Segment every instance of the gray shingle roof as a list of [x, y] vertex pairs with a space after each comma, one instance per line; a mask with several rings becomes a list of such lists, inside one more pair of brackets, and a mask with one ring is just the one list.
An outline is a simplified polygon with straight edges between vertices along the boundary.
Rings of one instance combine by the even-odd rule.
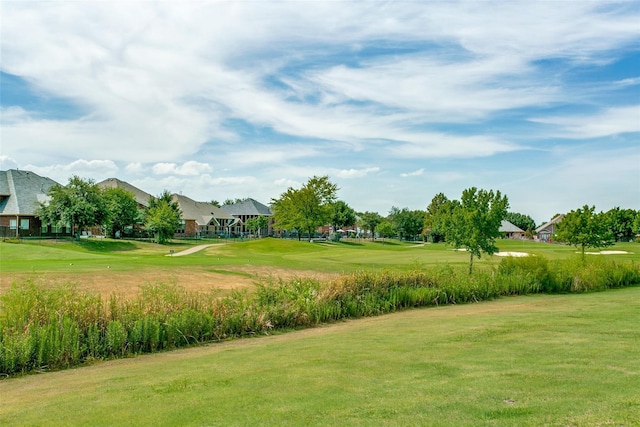
[[198, 202], [185, 196], [177, 194], [172, 195], [174, 201], [178, 202], [180, 208], [182, 212], [182, 219], [187, 220], [195, 220], [198, 225], [208, 225], [214, 217], [216, 220], [225, 219], [233, 220], [234, 218], [230, 213], [207, 202]]
[[524, 233], [524, 230], [521, 229], [508, 221], [504, 220], [502, 220], [501, 227], [500, 225], [499, 232], [512, 233]]
[[42, 177], [31, 171], [17, 170], [9, 170], [5, 171], [0, 171], [0, 215], [34, 215], [39, 206], [39, 202], [44, 202], [48, 199], [46, 195], [50, 188], [58, 183], [49, 178]]
[[149, 206], [149, 199], [151, 195], [128, 183], [120, 180], [116, 178], [109, 178], [102, 181], [97, 184], [99, 187], [104, 189], [109, 188], [120, 188], [133, 194], [137, 203], [142, 206], [147, 207]]
[[236, 216], [245, 215], [255, 216], [259, 215], [266, 216], [271, 216], [272, 212], [269, 207], [251, 198], [247, 198], [241, 202], [223, 206], [222, 209]]
[[539, 233], [550, 227], [552, 225], [561, 222], [564, 217], [564, 214], [559, 214], [559, 215], [555, 217], [550, 221], [544, 224], [537, 228], [535, 229], [536, 233]]

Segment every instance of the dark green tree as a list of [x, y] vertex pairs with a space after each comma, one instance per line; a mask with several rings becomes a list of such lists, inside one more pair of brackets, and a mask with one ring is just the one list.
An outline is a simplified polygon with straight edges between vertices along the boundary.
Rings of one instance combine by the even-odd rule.
[[356, 213], [348, 204], [341, 200], [339, 200], [331, 204], [331, 216], [330, 223], [332, 226], [334, 234], [338, 230], [344, 227], [354, 225], [356, 222]]
[[337, 185], [331, 183], [328, 176], [317, 177], [313, 176], [299, 189], [290, 188], [277, 199], [272, 199], [272, 207], [274, 223], [274, 227], [279, 230], [297, 231], [300, 240], [301, 232], [307, 232], [310, 240], [318, 227], [328, 224], [331, 219], [331, 206], [336, 201]]
[[166, 244], [179, 228], [181, 224], [181, 213], [178, 202], [174, 201], [170, 193], [165, 189], [162, 194], [156, 198], [151, 196], [149, 200], [149, 207], [145, 215], [145, 225], [148, 230], [155, 235], [156, 241], [160, 244]]
[[446, 219], [450, 214], [450, 202], [446, 196], [442, 193], [438, 193], [433, 198], [426, 210], [423, 228], [424, 228], [424, 233], [435, 243], [443, 241], [445, 238], [445, 231], [443, 228], [442, 218]]
[[38, 214], [43, 222], [62, 227], [68, 224], [72, 227], [78, 240], [84, 228], [102, 224], [107, 211], [102, 191], [91, 178], [86, 180], [74, 175], [66, 186], [57, 184], [51, 187], [47, 194], [50, 198], [48, 202], [41, 204], [38, 209]]
[[613, 236], [608, 227], [606, 213], [595, 213], [595, 206], [584, 205], [583, 207], [567, 213], [557, 227], [556, 240], [572, 245], [580, 249], [584, 261], [585, 248], [600, 248], [612, 245], [615, 241]]
[[617, 241], [631, 241], [635, 236], [634, 227], [634, 223], [636, 220], [637, 212], [632, 209], [621, 209], [620, 207], [616, 207], [606, 212], [605, 216], [607, 221], [607, 225], [616, 242]]
[[400, 209], [393, 207], [388, 218], [391, 222], [396, 233], [401, 239], [412, 239], [421, 234], [424, 228], [425, 212], [418, 210], [410, 210], [407, 208]]
[[123, 233], [126, 226], [133, 226], [138, 218], [138, 208], [137, 203], [133, 194], [121, 188], [116, 187], [104, 189], [103, 193], [106, 207], [106, 215], [104, 221], [104, 225], [111, 238], [115, 238], [118, 232]]
[[514, 212], [508, 212], [503, 219], [511, 223], [526, 232], [526, 231], [533, 232], [536, 227], [535, 221], [528, 215], [520, 213]]
[[381, 222], [383, 218], [376, 212], [371, 212], [367, 211], [359, 214], [360, 218], [359, 222], [361, 227], [366, 231], [370, 231], [372, 240], [375, 238], [376, 229]]
[[494, 240], [500, 236], [499, 228], [508, 208], [508, 200], [506, 196], [502, 196], [500, 191], [484, 190], [473, 187], [463, 191], [461, 201], [453, 201], [449, 207], [451, 214], [447, 217], [443, 217], [442, 222], [445, 230], [446, 242], [458, 248], [464, 248], [470, 253], [469, 268], [469, 275], [472, 271], [474, 257], [480, 258], [483, 252], [491, 255], [498, 250]]

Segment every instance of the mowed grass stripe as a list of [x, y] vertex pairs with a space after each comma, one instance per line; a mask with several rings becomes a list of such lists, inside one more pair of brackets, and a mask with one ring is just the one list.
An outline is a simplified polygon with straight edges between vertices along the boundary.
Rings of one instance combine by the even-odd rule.
[[640, 287], [589, 294], [517, 297], [476, 304], [423, 309], [346, 322], [282, 335], [234, 341], [198, 348], [101, 363], [77, 369], [0, 381], [0, 425], [427, 425], [441, 426], [462, 425], [534, 426], [547, 425], [640, 425]]

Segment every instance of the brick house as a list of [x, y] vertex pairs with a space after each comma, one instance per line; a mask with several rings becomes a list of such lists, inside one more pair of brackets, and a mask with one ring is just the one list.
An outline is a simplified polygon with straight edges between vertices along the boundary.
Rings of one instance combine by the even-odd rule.
[[239, 225], [239, 220], [225, 210], [217, 207], [207, 202], [199, 202], [179, 194], [172, 194], [173, 200], [178, 203], [182, 214], [182, 227], [175, 234], [176, 237], [193, 237], [200, 238], [232, 235]]
[[248, 198], [240, 202], [222, 206], [222, 209], [232, 215], [238, 220], [236, 230], [236, 234], [246, 234], [250, 232], [246, 229], [246, 222], [250, 219], [262, 216], [268, 217], [267, 228], [260, 230], [258, 234], [264, 236], [273, 234], [272, 221], [270, 218], [273, 214], [269, 207], [251, 198]]
[[32, 171], [15, 170], [0, 171], [0, 232], [3, 238], [30, 237], [65, 235], [71, 235], [71, 227], [58, 227], [47, 224], [42, 224], [36, 213], [41, 203], [46, 203], [49, 199], [47, 195], [49, 189], [58, 183], [49, 178], [40, 176]]

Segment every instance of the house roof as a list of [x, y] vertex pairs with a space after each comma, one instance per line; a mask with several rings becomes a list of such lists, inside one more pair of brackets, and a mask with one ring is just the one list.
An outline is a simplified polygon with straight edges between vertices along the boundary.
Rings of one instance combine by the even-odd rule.
[[233, 215], [238, 216], [242, 215], [257, 216], [271, 216], [272, 212], [269, 207], [251, 198], [247, 198], [241, 202], [228, 205], [225, 205], [221, 208]]
[[0, 215], [27, 215], [34, 216], [39, 204], [45, 202], [49, 199], [46, 194], [50, 188], [58, 183], [47, 177], [42, 177], [31, 171], [19, 170], [8, 170], [6, 171], [0, 171]]
[[221, 219], [235, 220], [235, 218], [229, 213], [227, 211], [217, 207], [208, 202], [198, 202], [185, 196], [178, 194], [173, 194], [172, 196], [173, 200], [177, 202], [182, 212], [182, 220], [194, 220], [199, 225], [208, 225], [213, 219], [216, 223]]
[[149, 200], [151, 196], [150, 194], [126, 182], [120, 180], [116, 178], [108, 178], [96, 184], [101, 188], [105, 189], [110, 188], [120, 188], [133, 194], [135, 199], [138, 204], [145, 207], [149, 207]]
[[560, 222], [561, 222], [564, 217], [564, 214], [559, 214], [550, 221], [540, 226], [541, 227], [536, 228], [536, 233], [539, 233], [552, 226]]
[[510, 222], [506, 220], [502, 220], [501, 225], [499, 229], [499, 232], [510, 233], [524, 233], [524, 230], [521, 229]]

